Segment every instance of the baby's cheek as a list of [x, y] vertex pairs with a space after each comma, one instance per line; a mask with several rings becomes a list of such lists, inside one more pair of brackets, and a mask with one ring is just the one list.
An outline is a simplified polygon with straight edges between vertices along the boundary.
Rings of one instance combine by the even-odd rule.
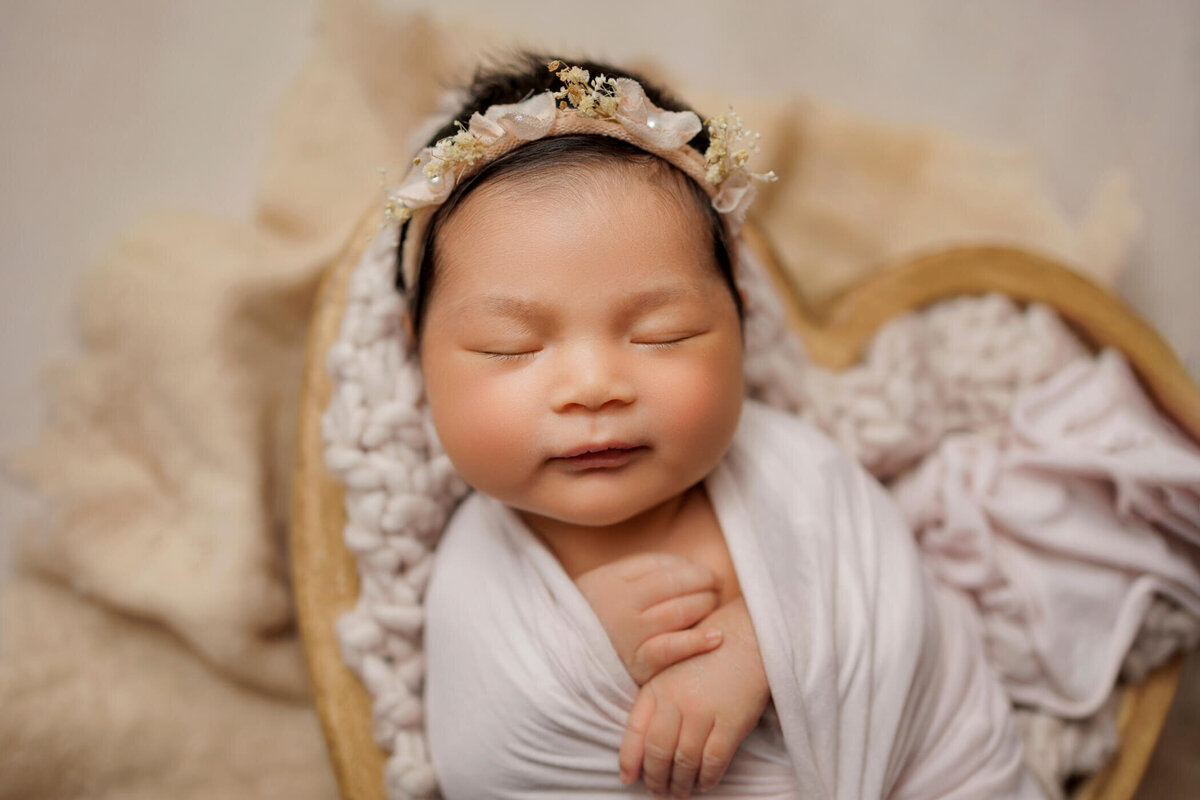
[[663, 401], [670, 406], [667, 423], [677, 435], [688, 437], [697, 451], [704, 452], [711, 450], [723, 452], [736, 425], [740, 413], [743, 390], [740, 371], [734, 371], [735, 364], [731, 363], [715, 370], [709, 363], [697, 368], [683, 369], [663, 376], [659, 390]]
[[525, 419], [527, 415], [518, 399], [501, 387], [484, 382], [463, 382], [453, 387], [439, 387], [430, 396], [435, 424], [439, 437], [451, 460], [467, 482], [485, 491], [523, 461], [528, 451], [533, 447], [532, 436]]

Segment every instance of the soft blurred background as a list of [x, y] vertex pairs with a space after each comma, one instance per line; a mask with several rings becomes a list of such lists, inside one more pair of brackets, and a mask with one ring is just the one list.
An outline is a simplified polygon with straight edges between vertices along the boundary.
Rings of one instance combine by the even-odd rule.
[[[647, 2], [611, 0], [603, 5], [489, 0], [440, 0], [437, 4], [388, 0], [384, 6], [401, 10], [427, 7], [435, 17], [513, 33], [517, 42], [549, 43], [611, 60], [652, 59], [689, 86], [713, 96], [803, 94], [896, 124], [940, 127], [975, 141], [1023, 150], [1034, 159], [1065, 216], [1078, 218], [1096, 185], [1114, 174], [1126, 176], [1143, 221], [1117, 287], [1125, 299], [1167, 337], [1194, 376], [1200, 376], [1200, 267], [1200, 7], [1192, 0], [1063, 0], [1059, 2], [930, 0], [825, 2]], [[43, 415], [38, 386], [40, 365], [72, 354], [72, 287], [115, 237], [148, 211], [174, 207], [239, 219], [251, 213], [274, 111], [310, 47], [319, 0], [208, 0], [202, 3], [125, 0], [89, 3], [60, 0], [0, 0], [0, 288], [0, 453], [31, 443]], [[8, 572], [10, 531], [36, 508], [36, 501], [8, 480], [0, 481], [0, 576]], [[1192, 733], [1172, 768], [1162, 756], [1152, 765], [1151, 780], [1171, 769], [1189, 771], [1198, 788], [1197, 712], [1176, 709], [1173, 724]], [[1143, 796], [1179, 796], [1169, 780]], [[1194, 668], [1183, 679], [1195, 685]]]

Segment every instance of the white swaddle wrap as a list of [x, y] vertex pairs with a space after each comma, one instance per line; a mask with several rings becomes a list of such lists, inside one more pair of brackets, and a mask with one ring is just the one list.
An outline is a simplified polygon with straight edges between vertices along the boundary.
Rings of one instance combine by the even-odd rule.
[[[757, 634], [782, 737], [766, 723], [747, 738], [713, 797], [895, 798], [1040, 796], [1024, 769], [1007, 697], [985, 662], [975, 623], [961, 597], [928, 581], [906, 526], [884, 491], [832, 443], [797, 419], [748, 401], [731, 450], [706, 482]], [[645, 795], [645, 786], [624, 787], [618, 782], [616, 753], [637, 691], [594, 613], [553, 556], [509, 509], [476, 494], [459, 509], [442, 542], [426, 602], [427, 716], [431, 752], [446, 798], [624, 797]]]

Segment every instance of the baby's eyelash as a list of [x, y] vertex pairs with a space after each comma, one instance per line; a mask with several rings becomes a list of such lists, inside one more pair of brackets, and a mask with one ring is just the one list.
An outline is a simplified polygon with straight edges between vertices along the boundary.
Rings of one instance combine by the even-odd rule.
[[511, 353], [487, 351], [475, 351], [489, 359], [504, 361], [507, 360], [516, 360], [529, 357], [537, 353], [536, 349], [517, 353]]
[[633, 344], [643, 347], [655, 349], [670, 349], [678, 346], [694, 336], [690, 335], [685, 335], [671, 340], [663, 341], [635, 341]]

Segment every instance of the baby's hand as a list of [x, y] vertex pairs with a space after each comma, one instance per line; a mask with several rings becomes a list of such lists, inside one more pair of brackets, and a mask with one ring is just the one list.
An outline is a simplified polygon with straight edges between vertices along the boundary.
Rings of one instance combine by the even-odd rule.
[[723, 636], [718, 629], [707, 626], [698, 629], [691, 627], [713, 611], [717, 604], [717, 578], [710, 569], [682, 557], [663, 553], [649, 553], [623, 558], [580, 575], [576, 580], [577, 586], [592, 607], [633, 679], [641, 686], [668, 666], [697, 654], [707, 652], [720, 645]]
[[647, 788], [658, 797], [669, 791], [672, 798], [687, 798], [694, 787], [704, 791], [718, 784], [738, 747], [759, 721], [770, 695], [757, 641], [743, 600], [739, 598], [715, 611], [705, 623], [718, 625], [725, 631], [725, 643], [719, 650], [687, 659], [654, 676], [642, 687], [632, 709], [619, 755], [620, 780], [627, 785], [636, 781], [641, 770]]

